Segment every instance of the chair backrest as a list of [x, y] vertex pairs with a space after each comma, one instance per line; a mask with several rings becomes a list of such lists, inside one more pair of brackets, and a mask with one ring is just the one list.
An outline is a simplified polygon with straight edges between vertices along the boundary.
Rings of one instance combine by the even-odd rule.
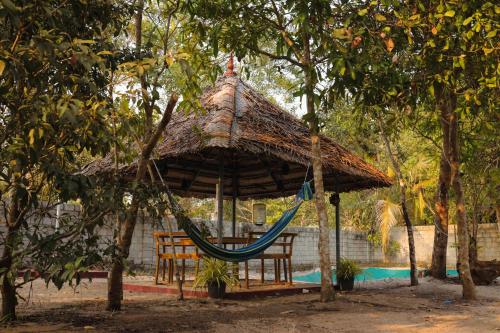
[[[156, 256], [162, 253], [168, 253], [172, 252], [172, 247], [180, 248], [182, 253], [186, 253], [186, 248], [195, 247], [195, 246], [184, 231], [167, 232], [163, 231], [156, 231], [152, 233], [155, 241]], [[197, 248], [192, 251], [197, 253]], [[173, 239], [173, 244], [172, 241], [172, 237]]]
[[[272, 252], [277, 252], [277, 247], [281, 247], [282, 253], [291, 256], [293, 252], [293, 243], [294, 239], [297, 235], [297, 233], [290, 233], [282, 232], [270, 248]], [[248, 242], [249, 244], [253, 242], [258, 238], [265, 234], [265, 232], [257, 232], [253, 231], [248, 233]]]
[[158, 239], [163, 241], [164, 240], [170, 239], [170, 235], [171, 236], [174, 238], [184, 238], [188, 237], [186, 233], [183, 231], [168, 232], [164, 231], [154, 231], [153, 233], [153, 237], [155, 240]]

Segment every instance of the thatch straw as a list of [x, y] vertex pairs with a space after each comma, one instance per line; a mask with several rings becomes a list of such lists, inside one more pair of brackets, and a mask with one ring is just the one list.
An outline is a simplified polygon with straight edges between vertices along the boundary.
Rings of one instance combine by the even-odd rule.
[[[221, 164], [224, 168], [224, 196], [237, 195], [242, 198], [274, 197], [295, 194], [304, 178], [310, 159], [310, 137], [308, 128], [303, 122], [271, 103], [236, 76], [225, 75], [216, 82], [215, 86], [204, 93], [200, 101], [207, 112], [203, 114], [187, 114], [177, 111], [165, 131], [164, 140], [158, 144], [155, 158], [161, 166], [164, 176], [174, 192], [180, 195], [202, 197], [213, 196]], [[325, 136], [321, 136], [321, 147], [325, 186], [326, 190], [341, 192], [391, 185], [391, 180], [376, 168]], [[113, 169], [112, 158], [108, 156], [87, 166], [83, 172], [87, 174], [110, 173]], [[120, 165], [120, 173], [126, 178], [133, 176], [137, 164]]]

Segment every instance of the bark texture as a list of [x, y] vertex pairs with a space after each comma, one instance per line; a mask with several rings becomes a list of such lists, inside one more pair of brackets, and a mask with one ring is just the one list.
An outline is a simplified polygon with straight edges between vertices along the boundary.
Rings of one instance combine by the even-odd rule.
[[326, 209], [325, 196], [323, 185], [323, 180], [321, 159], [320, 146], [320, 141], [318, 136], [312, 136], [311, 140], [312, 152], [312, 159], [315, 189], [315, 203], [319, 221], [319, 250], [320, 258], [321, 280], [321, 302], [327, 302], [333, 300], [335, 295], [332, 279], [332, 275], [330, 255], [330, 248], [329, 229], [328, 218]]
[[[117, 253], [113, 261], [111, 270], [108, 279], [108, 300], [107, 309], [110, 311], [119, 311], [121, 308], [121, 302], [123, 293], [122, 278], [124, 267], [124, 261], [128, 256], [132, 238], [136, 223], [140, 203], [136, 192], [134, 192], [131, 204], [126, 213], [126, 219], [121, 227], [121, 231], [116, 245], [117, 249]], [[140, 158], [138, 162], [138, 167], [136, 172], [135, 181], [139, 182], [143, 180], [148, 169], [149, 161], [150, 156], [162, 133], [169, 121], [178, 99], [177, 95], [172, 95], [169, 101], [162, 117], [154, 132], [147, 139], [146, 143], [141, 152]]]
[[463, 298], [467, 300], [472, 300], [476, 299], [476, 295], [475, 286], [471, 274], [469, 258], [469, 235], [467, 217], [465, 209], [465, 201], [460, 172], [460, 167], [458, 135], [458, 123], [457, 114], [453, 111], [450, 117], [450, 154], [451, 176], [451, 181], [453, 189], [455, 195], [458, 242], [458, 261], [457, 265], [463, 288]]
[[12, 280], [8, 278], [7, 273], [11, 271], [11, 267], [13, 263], [12, 250], [14, 247], [15, 239], [15, 235], [16, 231], [10, 228], [8, 229], [5, 241], [5, 245], [2, 256], [2, 264], [0, 268], [6, 269], [5, 275], [3, 279], [1, 287], [2, 303], [2, 315], [0, 321], [12, 321], [16, 320], [16, 307], [17, 303], [16, 290]]
[[311, 60], [309, 36], [307, 32], [308, 21], [306, 20], [303, 37], [304, 53], [302, 58], [302, 62], [304, 66], [307, 113], [311, 136], [311, 155], [314, 178], [315, 202], [319, 223], [319, 249], [321, 277], [321, 291], [320, 300], [323, 302], [329, 302], [335, 298], [335, 290], [333, 285], [330, 252], [329, 226], [325, 198], [323, 178], [323, 171], [318, 120], [315, 110], [314, 99], [314, 89], [316, 81], [314, 68]]
[[441, 114], [440, 119], [443, 138], [439, 175], [435, 206], [435, 215], [434, 219], [435, 225], [434, 241], [431, 268], [431, 276], [438, 279], [446, 279], [446, 264], [448, 237], [448, 227], [449, 221], [448, 205], [449, 191], [451, 180], [450, 151], [450, 118], [452, 105], [444, 98], [443, 94], [440, 90], [436, 95], [440, 102], [439, 107]]
[[21, 220], [22, 218], [18, 201], [15, 195], [12, 198], [10, 207], [8, 209], [6, 225], [7, 225], [7, 232], [5, 236], [5, 241], [2, 256], [0, 262], [0, 268], [3, 272], [3, 277], [1, 286], [2, 304], [2, 314], [0, 321], [9, 322], [17, 319], [16, 312], [17, 301], [16, 292], [15, 281], [9, 278], [9, 274], [18, 274], [12, 271], [14, 260], [13, 252], [17, 244], [17, 233], [21, 225]]
[[416, 260], [415, 244], [414, 241], [413, 227], [408, 213], [406, 201], [406, 184], [402, 174], [399, 159], [393, 154], [389, 140], [384, 130], [383, 124], [381, 119], [379, 117], [378, 121], [381, 134], [383, 140], [385, 145], [392, 164], [399, 182], [400, 194], [400, 202], [402, 213], [406, 228], [407, 232], [409, 251], [409, 256], [411, 271], [410, 270], [411, 285], [414, 286], [418, 285], [418, 274]]

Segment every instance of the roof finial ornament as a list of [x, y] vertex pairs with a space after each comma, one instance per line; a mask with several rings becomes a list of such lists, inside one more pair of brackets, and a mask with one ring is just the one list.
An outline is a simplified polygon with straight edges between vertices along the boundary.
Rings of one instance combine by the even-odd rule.
[[223, 74], [226, 76], [233, 76], [237, 74], [234, 71], [234, 58], [233, 51], [231, 51], [230, 54], [229, 60], [227, 65], [227, 69], [225, 73]]

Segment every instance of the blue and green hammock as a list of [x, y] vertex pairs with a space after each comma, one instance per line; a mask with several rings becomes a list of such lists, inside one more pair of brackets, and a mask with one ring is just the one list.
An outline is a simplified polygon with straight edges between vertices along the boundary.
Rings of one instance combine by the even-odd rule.
[[282, 215], [268, 231], [253, 243], [245, 247], [233, 250], [224, 249], [213, 244], [203, 237], [202, 233], [196, 225], [192, 222], [183, 209], [179, 205], [171, 193], [167, 189], [167, 193], [173, 213], [177, 221], [179, 227], [183, 229], [191, 240], [204, 252], [210, 256], [226, 261], [239, 262], [248, 260], [259, 255], [273, 244], [287, 226], [292, 220], [303, 202], [312, 199], [312, 190], [309, 182], [304, 182], [299, 192], [296, 196], [292, 207], [284, 211]]

